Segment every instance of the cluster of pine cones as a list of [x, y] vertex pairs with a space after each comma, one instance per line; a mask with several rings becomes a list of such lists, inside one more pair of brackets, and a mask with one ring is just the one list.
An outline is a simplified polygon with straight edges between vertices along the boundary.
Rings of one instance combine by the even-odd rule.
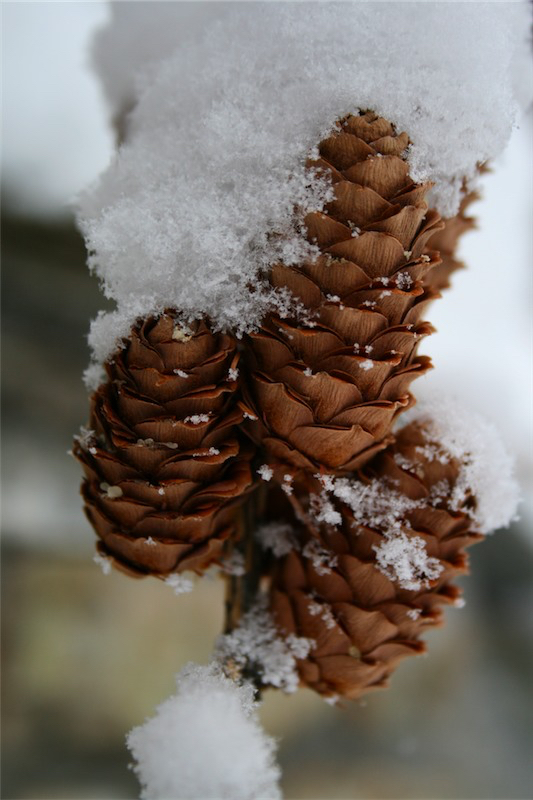
[[[85, 473], [82, 490], [87, 516], [97, 533], [99, 553], [130, 574], [164, 577], [190, 569], [200, 575], [209, 566], [221, 563], [253, 537], [249, 508], [260, 509], [261, 522], [291, 524], [294, 546], [262, 555], [261, 571], [270, 591], [270, 608], [281, 633], [312, 638], [316, 644], [298, 664], [301, 682], [323, 694], [353, 698], [384, 684], [399, 660], [425, 649], [419, 638], [426, 626], [440, 623], [440, 605], [458, 602], [453, 577], [466, 571], [465, 547], [477, 539], [468, 512], [476, 498], [466, 497], [463, 508], [451, 507], [449, 497], [460, 472], [454, 458], [438, 457], [439, 447], [420, 421], [395, 431], [395, 419], [414, 403], [409, 384], [429, 369], [429, 358], [417, 355], [418, 343], [433, 330], [422, 316], [459, 265], [454, 256], [457, 239], [473, 223], [463, 212], [472, 195], [467, 195], [457, 217], [443, 222], [424, 200], [431, 185], [412, 182], [406, 157], [409, 137], [369, 111], [343, 119], [319, 147], [320, 157], [308, 165], [333, 180], [335, 199], [321, 212], [310, 213], [305, 220], [309, 239], [318, 246], [321, 255], [297, 266], [274, 265], [269, 279], [274, 287], [287, 289], [302, 302], [306, 320], [269, 315], [259, 330], [239, 342], [227, 333], [214, 333], [205, 319], [185, 329], [172, 311], [137, 322], [123, 346], [106, 365], [108, 379], [93, 395], [89, 426], [74, 444]], [[426, 550], [418, 580], [404, 579], [393, 562], [396, 542]], [[363, 515], [349, 499], [377, 489], [389, 510]]]

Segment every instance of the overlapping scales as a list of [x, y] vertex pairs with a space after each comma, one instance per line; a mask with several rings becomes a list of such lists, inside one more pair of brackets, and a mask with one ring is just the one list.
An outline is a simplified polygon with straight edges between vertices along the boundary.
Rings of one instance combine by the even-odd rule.
[[[273, 568], [271, 607], [281, 631], [315, 639], [316, 645], [298, 665], [302, 683], [327, 696], [339, 696], [354, 699], [372, 689], [383, 687], [401, 659], [426, 651], [420, 638], [427, 627], [442, 624], [441, 605], [459, 603], [460, 591], [453, 583], [455, 577], [468, 571], [465, 548], [484, 537], [475, 533], [469, 512], [475, 504], [475, 497], [466, 495], [461, 509], [450, 510], [448, 499], [460, 474], [460, 465], [431, 440], [417, 422], [403, 429], [394, 445], [387, 448], [362, 472], [338, 484], [300, 474], [294, 481], [291, 499], [300, 544]], [[392, 542], [395, 559], [387, 563], [381, 557]], [[406, 562], [412, 574], [406, 581]]]
[[111, 557], [117, 565], [139, 574], [153, 573], [161, 575], [188, 569], [199, 572], [220, 557], [225, 541], [234, 532], [236, 511], [251, 488], [250, 448], [240, 443], [235, 430], [243, 415], [234, 402], [239, 384], [239, 357], [233, 337], [211, 333], [204, 321], [184, 330], [169, 313], [139, 323], [123, 348], [106, 365], [108, 380], [93, 394], [88, 431], [75, 442], [75, 454], [84, 466], [85, 478], [82, 488], [86, 513], [98, 536], [100, 554]]
[[393, 422], [399, 413], [413, 404], [408, 385], [430, 367], [429, 359], [415, 354], [419, 340], [432, 332], [432, 326], [422, 320], [426, 305], [439, 294], [429, 284], [429, 274], [440, 262], [439, 253], [427, 249], [427, 240], [443, 227], [438, 214], [428, 209], [424, 198], [430, 186], [412, 182], [404, 155], [408, 142], [407, 134], [397, 134], [390, 123], [370, 112], [341, 121], [336, 132], [319, 145], [320, 157], [311, 166], [332, 176], [336, 198], [321, 212], [314, 212], [305, 217], [309, 237], [321, 251], [316, 260], [290, 267], [277, 265], [272, 269], [271, 282], [279, 291], [288, 290], [301, 301], [301, 313], [287, 320], [271, 314], [258, 333], [249, 336], [251, 373], [248, 400], [258, 419], [251, 431], [273, 458], [307, 469], [321, 468], [354, 471], [388, 443]]

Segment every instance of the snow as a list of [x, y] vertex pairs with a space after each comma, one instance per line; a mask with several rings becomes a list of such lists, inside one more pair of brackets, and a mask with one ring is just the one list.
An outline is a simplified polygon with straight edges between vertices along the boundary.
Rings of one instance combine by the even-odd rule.
[[308, 610], [311, 616], [319, 616], [324, 623], [327, 629], [331, 629], [336, 626], [336, 621], [333, 615], [331, 607], [329, 604], [322, 602], [320, 603], [312, 599], [308, 606]]
[[[262, 464], [257, 470], [257, 473], [263, 480], [267, 482], [271, 480], [273, 476], [273, 469], [266, 464]], [[246, 415], [249, 416], [251, 415]]]
[[112, 562], [110, 558], [97, 553], [93, 557], [93, 561], [101, 568], [103, 575], [110, 575], [112, 567]]
[[[131, 116], [128, 140], [99, 182], [80, 199], [80, 220], [90, 252], [90, 265], [102, 281], [106, 295], [117, 302], [117, 312], [101, 316], [93, 325], [91, 339], [96, 363], [105, 359], [135, 318], [173, 306], [183, 313], [183, 322], [209, 314], [215, 327], [242, 332], [256, 327], [269, 308], [290, 309], [290, 298], [267, 287], [263, 275], [274, 262], [294, 263], [311, 252], [303, 238], [301, 220], [308, 209], [320, 209], [329, 195], [326, 186], [305, 168], [306, 156], [340, 116], [370, 107], [410, 133], [410, 171], [415, 180], [435, 180], [434, 202], [445, 215], [456, 209], [462, 179], [475, 177], [478, 162], [494, 156], [504, 148], [516, 115], [511, 64], [528, 31], [527, 4], [352, 3], [280, 4], [257, 3], [217, 11], [213, 20], [207, 11], [188, 31], [170, 22], [162, 35], [166, 44], [160, 48], [154, 10], [146, 6], [142, 35], [136, 37], [138, 57], [137, 101]], [[117, 25], [100, 38], [98, 64], [122, 101], [132, 88], [117, 88], [133, 61], [120, 65], [127, 33]], [[134, 44], [125, 46], [133, 59]]]
[[165, 578], [164, 583], [170, 587], [174, 592], [177, 595], [189, 593], [193, 590], [194, 586], [192, 579], [176, 573], [174, 573]]
[[207, 413], [201, 413], [199, 414], [191, 415], [184, 418], [183, 421], [185, 423], [190, 423], [194, 425], [199, 425], [208, 422], [210, 419], [210, 415]]
[[177, 675], [177, 692], [158, 707], [154, 716], [128, 734], [127, 743], [135, 759], [134, 770], [142, 786], [141, 800], [169, 800], [179, 798], [207, 800], [281, 800], [279, 785], [280, 771], [275, 762], [275, 741], [261, 729], [257, 714], [253, 687], [247, 684], [240, 686], [225, 676], [217, 664], [202, 666], [190, 663]]
[[340, 514], [335, 508], [333, 504], [323, 492], [321, 495], [310, 494], [310, 500], [313, 516], [316, 521], [336, 526], [342, 524], [342, 518]]
[[[519, 499], [519, 489], [513, 474], [513, 463], [493, 425], [455, 401], [439, 393], [407, 413], [402, 424], [415, 421], [420, 423], [427, 442], [417, 448], [423, 458], [446, 464], [453, 458], [459, 465], [459, 474], [452, 487], [445, 481], [434, 483], [426, 499], [414, 500], [402, 494], [388, 480], [377, 478], [366, 481], [346, 477], [337, 478], [332, 475], [316, 475], [324, 487], [320, 495], [310, 495], [309, 514], [315, 522], [335, 526], [342, 525], [342, 518], [334, 499], [346, 505], [352, 512], [355, 526], [369, 527], [380, 532], [384, 538], [379, 546], [374, 546], [377, 568], [405, 589], [418, 590], [437, 578], [443, 568], [438, 560], [428, 556], [424, 539], [411, 533], [407, 514], [418, 507], [443, 505], [451, 511], [461, 511], [470, 517], [473, 530], [485, 534], [509, 524], [515, 517]], [[311, 557], [317, 570], [328, 570], [335, 562], [327, 560], [328, 553], [314, 539], [303, 549], [303, 555]], [[396, 454], [395, 460], [401, 468], [412, 470], [415, 466], [401, 454]], [[467, 502], [472, 497], [475, 503]]]
[[264, 550], [271, 550], [275, 557], [280, 558], [286, 555], [293, 550], [298, 548], [298, 543], [294, 529], [289, 523], [281, 521], [270, 522], [265, 523], [255, 530], [255, 536]]
[[[419, 537], [406, 534], [405, 530], [411, 528], [406, 516], [407, 512], [422, 505], [421, 501], [415, 501], [401, 494], [385, 480], [375, 479], [367, 483], [354, 479], [321, 475], [321, 479], [324, 489], [323, 493], [311, 497], [310, 512], [315, 521], [339, 526], [343, 519], [330, 500], [329, 493], [345, 504], [352, 510], [355, 525], [366, 526], [379, 531], [384, 537], [379, 546], [373, 546], [376, 556], [376, 568], [403, 588], [410, 590], [419, 590], [440, 574], [442, 567], [437, 559], [428, 557], [424, 540]], [[317, 543], [312, 539], [306, 547], [312, 546], [317, 551]], [[315, 565], [315, 570], [324, 569], [323, 565]], [[331, 561], [326, 566], [334, 566], [335, 562]]]
[[114, 485], [110, 485], [106, 482], [100, 483], [100, 488], [104, 496], [108, 499], [115, 499], [119, 498], [123, 495], [123, 491], [120, 486]]
[[74, 435], [73, 439], [78, 442], [81, 449], [91, 452], [92, 449], [94, 449], [94, 444], [96, 440], [96, 436], [95, 431], [85, 426], [80, 426], [80, 432], [78, 435]]
[[222, 664], [230, 661], [240, 668], [248, 667], [254, 670], [263, 684], [281, 689], [288, 694], [297, 691], [299, 680], [295, 660], [305, 658], [314, 644], [311, 640], [291, 634], [282, 638], [267, 608], [266, 599], [260, 595], [255, 604], [241, 619], [239, 625], [233, 631], [218, 638], [215, 650], [215, 657]]
[[292, 495], [293, 491], [293, 485], [292, 487], [293, 477], [291, 474], [284, 474], [283, 477], [283, 483], [281, 484], [281, 488], [285, 493], [288, 496]]
[[437, 579], [444, 568], [440, 561], [436, 558], [428, 557], [424, 540], [418, 536], [409, 536], [402, 532], [390, 537], [386, 537], [378, 547], [374, 546], [377, 566], [380, 571], [392, 580], [397, 582], [404, 589], [416, 591], [429, 587], [431, 581]]
[[402, 495], [384, 480], [374, 479], [368, 482], [347, 478], [335, 478], [331, 476], [320, 476], [324, 487], [324, 492], [319, 496], [315, 496], [311, 504], [311, 513], [316, 522], [325, 521], [333, 525], [339, 525], [342, 519], [337, 510], [325, 517], [323, 510], [331, 503], [328, 493], [332, 495], [350, 508], [356, 525], [365, 526], [379, 530], [386, 536], [392, 536], [401, 532], [401, 528], [406, 524], [405, 517], [407, 512], [418, 507], [419, 502]]
[[224, 2], [164, 2], [158, 3], [157, 12], [150, 3], [139, 0], [135, 2], [116, 2], [108, 4], [111, 17], [109, 23], [98, 30], [94, 38], [91, 51], [93, 65], [102, 83], [105, 95], [113, 117], [129, 108], [136, 98], [143, 74], [150, 74], [162, 58], [171, 54], [175, 48], [185, 40], [200, 32], [206, 24], [213, 21], [217, 15], [224, 15], [232, 6]]
[[[409, 418], [418, 420], [424, 424], [428, 438], [437, 448], [434, 452], [436, 457], [442, 460], [444, 451], [459, 462], [461, 466], [460, 474], [447, 501], [452, 510], [459, 510], [467, 497], [471, 494], [476, 498], [475, 508], [468, 510], [478, 531], [486, 534], [508, 525], [515, 519], [521, 492], [514, 476], [514, 463], [504, 446], [498, 431], [493, 424], [451, 397], [447, 397], [439, 392], [425, 398], [424, 402], [409, 413]], [[425, 449], [425, 454], [433, 451]]]
[[246, 574], [246, 566], [244, 554], [234, 549], [232, 553], [224, 558], [221, 563], [221, 570], [227, 574], [235, 576], [242, 576]]
[[326, 549], [315, 539], [310, 539], [305, 545], [302, 551], [302, 555], [306, 558], [310, 560], [314, 568], [318, 575], [326, 575], [331, 573], [331, 569], [337, 565], [338, 561], [337, 557], [333, 552]]

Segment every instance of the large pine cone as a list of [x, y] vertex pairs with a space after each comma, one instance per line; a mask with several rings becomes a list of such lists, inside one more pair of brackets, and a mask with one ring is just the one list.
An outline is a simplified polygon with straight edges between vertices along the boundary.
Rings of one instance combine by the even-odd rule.
[[483, 537], [477, 534], [469, 514], [476, 501], [460, 483], [461, 465], [431, 440], [421, 423], [412, 423], [399, 434], [396, 443], [380, 454], [364, 472], [352, 478], [311, 478], [302, 474], [295, 479], [290, 497], [299, 521], [299, 546], [290, 552], [274, 570], [270, 605], [281, 632], [311, 638], [317, 644], [298, 665], [302, 683], [327, 696], [356, 698], [369, 690], [384, 687], [388, 677], [402, 658], [424, 652], [426, 646], [419, 639], [426, 627], [441, 623], [440, 605], [457, 603], [461, 592], [451, 581], [468, 570], [465, 548]]
[[74, 452], [83, 465], [86, 478], [82, 487], [86, 513], [98, 536], [100, 553], [133, 573], [162, 575], [187, 569], [199, 572], [220, 557], [226, 539], [234, 532], [237, 510], [251, 487], [250, 448], [241, 444], [235, 432], [243, 417], [235, 402], [239, 381], [237, 344], [231, 336], [211, 333], [205, 322], [195, 323], [189, 331], [176, 324], [170, 312], [135, 325], [125, 346], [106, 365], [108, 380], [93, 394], [89, 430], [75, 441]]
[[353, 471], [388, 443], [388, 438], [395, 417], [412, 404], [409, 383], [430, 368], [429, 358], [416, 356], [417, 342], [432, 331], [430, 324], [421, 321], [426, 305], [439, 294], [427, 285], [427, 276], [439, 262], [439, 254], [426, 249], [426, 240], [442, 227], [438, 213], [428, 209], [424, 198], [430, 186], [413, 183], [404, 154], [409, 141], [405, 133], [397, 134], [390, 122], [369, 113], [344, 119], [336, 132], [319, 145], [320, 158], [312, 165], [331, 176], [336, 197], [323, 212], [314, 212], [305, 217], [309, 238], [319, 246], [319, 258], [294, 267], [274, 266], [270, 282], [280, 289], [288, 289], [302, 301], [307, 317], [287, 320], [272, 314], [257, 333], [248, 337], [252, 353], [249, 402], [258, 420], [251, 433], [274, 458], [303, 468]]

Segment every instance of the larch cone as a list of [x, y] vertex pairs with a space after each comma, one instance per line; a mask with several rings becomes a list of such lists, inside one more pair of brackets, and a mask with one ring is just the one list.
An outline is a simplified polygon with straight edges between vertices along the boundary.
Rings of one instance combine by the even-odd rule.
[[258, 332], [249, 337], [249, 392], [246, 399], [259, 420], [249, 426], [254, 439], [263, 445], [271, 459], [309, 470], [323, 469], [349, 472], [358, 468], [389, 443], [394, 420], [414, 402], [409, 390], [410, 383], [430, 367], [430, 360], [416, 354], [418, 342], [434, 330], [423, 318], [427, 304], [440, 295], [430, 284], [430, 275], [440, 262], [440, 254], [427, 248], [428, 240], [444, 227], [437, 212], [429, 209], [425, 198], [431, 184], [417, 184], [411, 179], [406, 159], [407, 133], [397, 133], [391, 123], [370, 112], [348, 117], [337, 125], [337, 130], [318, 146], [320, 157], [308, 164], [331, 179], [335, 196], [322, 212], [309, 213], [305, 220], [309, 240], [318, 247], [318, 257], [294, 266], [275, 265], [269, 278], [274, 287], [291, 291], [300, 301], [305, 314], [289, 319], [271, 313]]
[[86, 513], [99, 538], [99, 552], [130, 573], [164, 575], [185, 570], [200, 572], [221, 557], [225, 541], [235, 533], [239, 508], [252, 486], [250, 463], [252, 448], [239, 439], [236, 430], [243, 417], [235, 402], [240, 381], [236, 343], [231, 336], [212, 333], [204, 321], [184, 329], [169, 312], [136, 324], [124, 346], [105, 365], [108, 378], [93, 395], [88, 429], [75, 442], [74, 453], [83, 465], [85, 477], [82, 487]]
[[466, 548], [484, 537], [477, 533], [470, 512], [477, 501], [467, 490], [455, 504], [450, 499], [461, 478], [461, 465], [429, 437], [423, 425], [415, 421], [399, 432], [396, 442], [377, 456], [364, 470], [348, 479], [317, 478], [301, 473], [293, 481], [291, 497], [298, 546], [272, 568], [271, 609], [281, 633], [311, 638], [316, 644], [299, 664], [301, 683], [326, 696], [356, 699], [370, 690], [386, 687], [388, 678], [402, 659], [426, 651], [421, 637], [426, 628], [442, 623], [441, 605], [460, 603], [460, 592], [453, 579], [467, 572]]

